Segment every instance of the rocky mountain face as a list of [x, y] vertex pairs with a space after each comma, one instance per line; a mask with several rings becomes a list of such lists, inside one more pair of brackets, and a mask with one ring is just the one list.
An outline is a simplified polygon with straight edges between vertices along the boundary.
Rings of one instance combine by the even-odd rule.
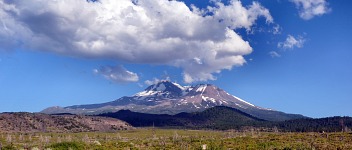
[[57, 113], [91, 114], [98, 114], [108, 112], [114, 112], [123, 109], [128, 109], [137, 112], [157, 114], [175, 114], [183, 112], [198, 112], [216, 106], [226, 106], [238, 109], [255, 117], [267, 120], [274, 121], [291, 120], [289, 119], [305, 118], [302, 115], [288, 114], [281, 112], [256, 106], [237, 97], [232, 95], [221, 89], [211, 84], [201, 84], [194, 86], [184, 86], [168, 81], [162, 81], [158, 83], [150, 86], [143, 91], [131, 96], [126, 96], [110, 102], [98, 104], [80, 105], [65, 107], [51, 107], [44, 110], [41, 112], [50, 114]]
[[0, 132], [20, 132], [24, 133], [35, 132], [94, 132], [92, 131], [108, 132], [120, 130], [125, 130], [132, 129], [132, 126], [125, 122], [117, 119], [111, 118], [93, 116], [71, 115], [66, 114], [58, 115], [52, 115], [37, 113], [27, 113], [22, 112], [18, 113], [0, 113]]

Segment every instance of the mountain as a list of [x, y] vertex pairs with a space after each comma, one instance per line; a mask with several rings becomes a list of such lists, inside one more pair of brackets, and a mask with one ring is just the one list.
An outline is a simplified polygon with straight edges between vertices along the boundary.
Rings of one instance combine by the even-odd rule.
[[282, 112], [264, 108], [254, 105], [228, 93], [225, 91], [211, 84], [201, 84], [194, 86], [184, 86], [168, 81], [162, 81], [148, 87], [143, 91], [131, 96], [125, 96], [110, 102], [97, 104], [79, 105], [64, 107], [51, 107], [44, 110], [41, 112], [50, 114], [55, 113], [94, 114], [109, 112], [113, 112], [124, 109], [128, 109], [137, 112], [157, 114], [175, 114], [183, 112], [198, 112], [216, 106], [226, 106], [235, 108], [256, 117], [267, 120], [276, 121], [304, 118], [302, 115], [288, 114]]
[[224, 106], [216, 106], [205, 110], [200, 112], [186, 113], [180, 113], [175, 115], [161, 114], [148, 114], [136, 112], [133, 112], [129, 110], [122, 110], [115, 112], [101, 114], [98, 116], [110, 117], [122, 120], [127, 122], [133, 126], [138, 127], [146, 127], [150, 126], [161, 127], [185, 128], [200, 129], [215, 129], [219, 130], [234, 129], [239, 129], [246, 126], [262, 126], [266, 124], [266, 121], [252, 116], [241, 111], [237, 109]]
[[39, 113], [33, 113], [18, 112], [14, 113], [0, 113], [0, 132], [19, 132], [23, 133], [34, 132], [91, 132], [95, 131], [106, 132], [122, 130], [132, 129], [132, 126], [125, 122], [117, 119], [111, 118], [92, 116], [87, 116], [67, 114], [55, 115], [50, 115]]

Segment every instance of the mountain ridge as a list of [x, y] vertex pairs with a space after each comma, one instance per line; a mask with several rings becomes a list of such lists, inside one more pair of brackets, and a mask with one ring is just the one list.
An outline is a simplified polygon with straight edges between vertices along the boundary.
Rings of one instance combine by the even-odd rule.
[[98, 104], [76, 105], [65, 107], [54, 107], [48, 108], [42, 111], [44, 113], [62, 113], [85, 114], [97, 114], [109, 112], [114, 112], [123, 109], [128, 109], [137, 112], [156, 114], [175, 114], [183, 112], [199, 112], [211, 107], [220, 106], [226, 106], [238, 109], [246, 113], [265, 120], [280, 121], [293, 119], [304, 118], [304, 116], [295, 114], [288, 114], [270, 109], [260, 107], [252, 104], [240, 98], [230, 94], [229, 93], [214, 85], [210, 84], [200, 84], [193, 86], [184, 86], [165, 80], [163, 80], [146, 88], [146, 89], [131, 96], [125, 96], [113, 101]]
[[210, 108], [200, 112], [185, 113], [185, 112], [173, 115], [163, 114], [150, 114], [135, 112], [128, 110], [120, 110], [116, 112], [106, 113], [97, 116], [110, 117], [125, 121], [135, 127], [149, 127], [153, 126], [157, 127], [176, 128], [204, 129], [214, 129], [218, 130], [235, 129], [239, 129], [246, 126], [255, 126], [259, 127], [266, 124], [267, 121], [260, 119], [245, 113], [237, 109], [229, 107], [223, 106], [218, 106]]

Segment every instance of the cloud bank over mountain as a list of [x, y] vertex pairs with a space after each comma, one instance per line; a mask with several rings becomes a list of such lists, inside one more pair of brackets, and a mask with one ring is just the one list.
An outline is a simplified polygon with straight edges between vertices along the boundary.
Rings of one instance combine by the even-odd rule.
[[[267, 23], [272, 23], [273, 19], [268, 10], [256, 2], [244, 7], [240, 1], [233, 0], [226, 4], [214, 0], [214, 6], [210, 6], [206, 9], [201, 9], [194, 6], [189, 7], [184, 3], [179, 1], [159, 0], [140, 0], [136, 1], [126, 0], [104, 0], [94, 1], [78, 0], [74, 1], [70, 0], [51, 1], [43, 0], [30, 1], [16, 0], [11, 1], [0, 0], [0, 50], [9, 51], [19, 49], [26, 49], [51, 52], [68, 56], [101, 59], [109, 59], [132, 64], [148, 64], [167, 65], [182, 68], [184, 80], [187, 83], [198, 81], [215, 80], [214, 73], [219, 73], [223, 70], [242, 65], [246, 62], [243, 56], [252, 53], [252, 46], [233, 30], [244, 28], [249, 31], [259, 17], [264, 17]], [[116, 75], [121, 72], [123, 77], [128, 74], [134, 78], [128, 81], [138, 81], [138, 76], [134, 73], [128, 71], [121, 66], [117, 72], [112, 74]], [[96, 70], [105, 76], [110, 73], [105, 69]]]

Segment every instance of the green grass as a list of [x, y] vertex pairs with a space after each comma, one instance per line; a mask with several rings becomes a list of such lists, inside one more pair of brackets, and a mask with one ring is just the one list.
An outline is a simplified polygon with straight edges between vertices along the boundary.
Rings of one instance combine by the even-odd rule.
[[299, 150], [308, 149], [322, 149], [326, 150], [333, 149], [352, 149], [352, 133], [278, 133], [258, 132], [254, 131], [250, 132], [222, 131], [190, 130], [157, 129], [147, 128], [133, 130], [123, 131], [112, 133], [97, 133], [93, 132], [85, 133], [29, 133], [25, 134], [15, 133], [0, 133], [0, 144], [2, 149], [31, 149], [36, 148], [41, 149], [62, 150], [66, 149], [79, 150], [91, 149], [98, 150], [133, 149], [201, 149], [204, 144], [208, 149], [218, 150], [225, 149], [245, 149], [254, 150], [261, 149], [265, 150], [276, 149], [295, 149]]

